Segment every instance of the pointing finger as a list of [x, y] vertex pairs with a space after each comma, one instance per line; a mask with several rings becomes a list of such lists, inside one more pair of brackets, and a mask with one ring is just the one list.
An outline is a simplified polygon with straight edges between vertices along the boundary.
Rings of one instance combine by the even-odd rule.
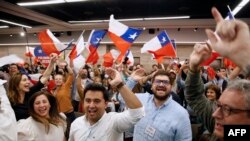
[[214, 7], [213, 7], [211, 11], [214, 18], [216, 22], [217, 23], [224, 20], [219, 11]]

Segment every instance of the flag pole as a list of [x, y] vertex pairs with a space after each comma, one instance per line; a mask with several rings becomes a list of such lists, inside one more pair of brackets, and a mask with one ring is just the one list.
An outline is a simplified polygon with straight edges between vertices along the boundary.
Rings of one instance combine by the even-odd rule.
[[[31, 54], [28, 40], [28, 35], [27, 31], [25, 27], [22, 27], [22, 28], [25, 33], [26, 39], [26, 43], [28, 50], [29, 53]], [[30, 63], [31, 71], [33, 74], [33, 67], [31, 55], [29, 55], [29, 59]]]
[[227, 7], [229, 11], [232, 15], [233, 20], [235, 20], [234, 16], [229, 5], [227, 5]]

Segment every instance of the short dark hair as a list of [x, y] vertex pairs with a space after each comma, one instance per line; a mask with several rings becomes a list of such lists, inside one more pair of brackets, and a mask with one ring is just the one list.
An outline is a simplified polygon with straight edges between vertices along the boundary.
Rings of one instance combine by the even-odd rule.
[[157, 71], [152, 78], [152, 82], [154, 82], [156, 76], [163, 75], [163, 76], [167, 76], [169, 78], [171, 86], [172, 84], [173, 86], [174, 80], [169, 77], [171, 75], [169, 73], [162, 69], [161, 69]]
[[221, 90], [218, 86], [214, 84], [210, 84], [210, 86], [209, 84], [205, 91], [205, 95], [207, 96], [207, 92], [209, 88], [210, 89], [214, 91], [216, 95], [216, 100], [218, 100], [221, 95]]
[[105, 87], [100, 84], [92, 83], [91, 83], [87, 85], [84, 90], [83, 95], [83, 99], [84, 99], [87, 92], [90, 91], [101, 91], [103, 93], [103, 97], [105, 101], [109, 101], [109, 96], [108, 92]]

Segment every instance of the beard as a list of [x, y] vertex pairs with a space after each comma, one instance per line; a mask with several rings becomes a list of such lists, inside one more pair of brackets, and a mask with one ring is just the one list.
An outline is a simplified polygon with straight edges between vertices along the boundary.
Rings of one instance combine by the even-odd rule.
[[[160, 101], [164, 101], [169, 97], [170, 93], [167, 89], [166, 87], [158, 86], [153, 90], [154, 95], [154, 99], [155, 98]], [[165, 91], [165, 94], [164, 95], [160, 94], [162, 95], [157, 94], [157, 91], [160, 91], [158, 90]]]

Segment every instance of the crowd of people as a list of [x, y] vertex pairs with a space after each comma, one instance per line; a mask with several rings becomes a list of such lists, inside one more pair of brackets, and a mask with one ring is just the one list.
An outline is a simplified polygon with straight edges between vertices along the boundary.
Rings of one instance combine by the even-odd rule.
[[[167, 61], [163, 64], [156, 64], [152, 66], [152, 70], [146, 70], [139, 64], [129, 68], [126, 63], [117, 64], [112, 68], [106, 68], [100, 65], [95, 66], [85, 65], [76, 73], [73, 69], [73, 63], [60, 60], [57, 54], [51, 53], [50, 62], [47, 67], [39, 66], [32, 68], [26, 63], [22, 68], [16, 64], [10, 64], [0, 72], [0, 140], [21, 141], [33, 140], [38, 141], [51, 141], [55, 140], [62, 141], [140, 141], [218, 141], [224, 139], [224, 125], [237, 124], [250, 125], [250, 63], [249, 59], [250, 49], [250, 34], [248, 25], [241, 20], [225, 21], [216, 8], [212, 8], [212, 14], [216, 23], [215, 31], [206, 29], [208, 40], [205, 44], [195, 44], [189, 59], [182, 64], [178, 62]], [[220, 67], [214, 77], [211, 77], [208, 71], [201, 64], [211, 56], [213, 50], [233, 61], [238, 66], [233, 69]], [[199, 123], [201, 127], [195, 135], [191, 125], [195, 123]], [[40, 76], [37, 81], [31, 80], [30, 74], [39, 72]]]

